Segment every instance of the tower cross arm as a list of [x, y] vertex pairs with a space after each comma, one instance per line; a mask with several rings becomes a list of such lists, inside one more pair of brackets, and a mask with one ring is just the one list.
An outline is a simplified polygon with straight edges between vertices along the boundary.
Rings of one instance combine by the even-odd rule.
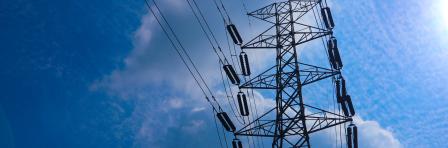
[[[324, 68], [308, 64], [303, 63], [299, 63], [299, 64], [301, 68], [299, 71], [302, 86], [310, 84], [336, 75], [340, 74], [340, 71]], [[251, 79], [239, 86], [240, 88], [253, 89], [277, 89], [276, 82], [276, 76], [275, 67], [277, 66], [274, 66], [255, 77]], [[283, 75], [288, 76], [294, 76], [294, 72], [285, 72], [281, 74]], [[288, 86], [293, 86], [291, 85], [285, 85]], [[288, 78], [283, 78], [286, 79]], [[293, 84], [295, 83], [290, 83]]]

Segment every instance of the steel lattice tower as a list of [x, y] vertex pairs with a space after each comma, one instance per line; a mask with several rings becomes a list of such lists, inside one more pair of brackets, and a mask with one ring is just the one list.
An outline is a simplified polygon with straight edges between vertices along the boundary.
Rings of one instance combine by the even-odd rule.
[[239, 86], [242, 89], [266, 89], [275, 90], [276, 94], [275, 102], [276, 106], [242, 128], [233, 133], [237, 136], [249, 136], [272, 137], [272, 147], [311, 147], [310, 142], [310, 135], [316, 132], [341, 124], [352, 121], [351, 116], [343, 115], [308, 105], [304, 102], [302, 91], [307, 85], [324, 79], [342, 77], [340, 69], [328, 68], [324, 68], [307, 64], [301, 63], [298, 57], [298, 46], [304, 43], [327, 36], [332, 36], [332, 30], [330, 29], [305, 24], [302, 20], [304, 15], [311, 12], [314, 7], [322, 7], [321, 0], [289, 0], [289, 1], [273, 3], [255, 11], [248, 13], [248, 15], [272, 24], [270, 28], [263, 32], [247, 43], [242, 46], [242, 49], [249, 49], [268, 48], [276, 50], [276, 64], [252, 79]]

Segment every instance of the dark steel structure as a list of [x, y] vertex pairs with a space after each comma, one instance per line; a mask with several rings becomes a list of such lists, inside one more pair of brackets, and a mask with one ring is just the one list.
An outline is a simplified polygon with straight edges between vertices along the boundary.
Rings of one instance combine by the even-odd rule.
[[[188, 4], [222, 66], [221, 75], [231, 112], [227, 113], [221, 106], [194, 63], [183, 45], [154, 0], [150, 0], [155, 6], [151, 7], [149, 1], [145, 0], [147, 6], [160, 26], [183, 63], [190, 73], [217, 117], [215, 123], [219, 139], [220, 135], [218, 127], [217, 118], [224, 130], [236, 137], [231, 142], [232, 148], [243, 148], [243, 143], [239, 138], [243, 136], [248, 137], [261, 137], [270, 138], [273, 148], [292, 147], [292, 148], [311, 147], [310, 135], [328, 128], [339, 127], [339, 140], [342, 147], [342, 125], [346, 131], [344, 135], [346, 140], [345, 144], [349, 148], [358, 148], [357, 128], [352, 121], [355, 112], [350, 95], [348, 95], [346, 84], [341, 72], [343, 66], [336, 39], [332, 31], [335, 26], [330, 9], [323, 0], [291, 0], [273, 3], [247, 14], [273, 25], [245, 44], [236, 27], [231, 21], [222, 1], [214, 0], [213, 1], [223, 20], [228, 33], [235, 44], [240, 46], [242, 50], [239, 59], [241, 75], [235, 70], [232, 57], [236, 55], [236, 51], [230, 53], [232, 63], [227, 59], [213, 33], [203, 14], [195, 0], [186, 0]], [[305, 103], [303, 96], [303, 90], [311, 84], [326, 79], [331, 79], [334, 90], [334, 105], [333, 112]], [[298, 58], [299, 46], [317, 39], [321, 40], [326, 50], [330, 67], [326, 68], [304, 63]], [[248, 56], [244, 51], [252, 49], [271, 49], [276, 51], [275, 64], [257, 76], [250, 78], [251, 73]], [[259, 116], [256, 108], [255, 100], [248, 101], [254, 97], [254, 93], [246, 95], [243, 89], [259, 89], [275, 91], [275, 106]], [[240, 86], [236, 99], [233, 97], [231, 85]], [[235, 108], [239, 108], [240, 115], [233, 109], [227, 89], [229, 89]], [[223, 133], [224, 141], [227, 147], [227, 133]], [[228, 76], [227, 86], [222, 71]], [[255, 114], [253, 114], [251, 106], [252, 102], [255, 107]], [[247, 138], [247, 140], [252, 139], [253, 145], [256, 138]], [[236, 125], [231, 119], [237, 119]], [[220, 140], [221, 147], [225, 147]], [[346, 128], [345, 124], [351, 122]], [[234, 101], [238, 101], [238, 107]], [[240, 79], [242, 75], [245, 79]], [[306, 17], [310, 15], [315, 17]]]
[[[240, 89], [264, 89], [275, 90], [276, 94], [275, 102], [276, 106], [258, 117], [252, 122], [233, 132], [237, 136], [251, 136], [268, 137], [272, 138], [272, 147], [278, 148], [285, 147], [291, 147], [295, 148], [304, 147], [311, 147], [310, 142], [310, 135], [319, 131], [345, 123], [351, 122], [354, 114], [354, 110], [350, 99], [352, 114], [342, 114], [328, 111], [306, 104], [302, 96], [302, 90], [307, 85], [324, 79], [331, 78], [335, 81], [343, 80], [340, 70], [342, 67], [342, 63], [331, 68], [325, 68], [303, 63], [298, 59], [298, 46], [307, 42], [325, 37], [329, 37], [333, 38], [333, 34], [332, 30], [334, 26], [329, 9], [323, 5], [321, 0], [291, 0], [283, 2], [276, 2], [262, 8], [249, 13], [248, 15], [272, 24], [268, 29], [240, 47], [243, 49], [254, 49], [265, 48], [276, 50], [276, 64], [257, 76], [239, 85]], [[320, 8], [319, 11], [322, 11], [317, 18], [322, 19], [325, 24], [325, 28], [305, 24], [303, 16], [310, 12], [314, 8]], [[338, 102], [346, 102], [347, 94], [339, 94], [341, 86], [336, 86], [338, 89]], [[332, 43], [329, 47], [329, 51], [337, 50], [336, 43]], [[330, 63], [335, 63], [334, 58], [329, 57]], [[336, 85], [340, 85], [339, 81]]]

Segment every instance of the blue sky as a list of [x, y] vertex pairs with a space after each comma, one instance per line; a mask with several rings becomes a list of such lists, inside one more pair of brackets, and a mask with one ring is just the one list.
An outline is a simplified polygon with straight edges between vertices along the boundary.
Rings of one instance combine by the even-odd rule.
[[[1, 91], [0, 108], [0, 147], [173, 147], [181, 145], [188, 147], [215, 147], [217, 140], [212, 113], [175, 53], [144, 5], [144, 1], [111, 1], [106, 3], [101, 1], [52, 1], [48, 0], [36, 1], [0, 1], [0, 39], [2, 47], [0, 51], [0, 63], [3, 68], [0, 72]], [[446, 35], [448, 31], [448, 2], [441, 0], [420, 1], [416, 0], [377, 1], [373, 0], [353, 1], [331, 0], [330, 4], [336, 23], [335, 34], [338, 38], [344, 65], [343, 73], [346, 78], [358, 114], [357, 121], [361, 129], [361, 142], [364, 147], [447, 147], [448, 117], [448, 100], [447, 75], [448, 41]], [[218, 95], [224, 93], [217, 82], [220, 78], [216, 58], [211, 51], [184, 0], [159, 1], [165, 13], [208, 81]], [[260, 32], [265, 26], [252, 18], [249, 25], [239, 0], [224, 1], [235, 23], [246, 41]], [[212, 2], [199, 0], [199, 5], [203, 7], [220, 40], [225, 41], [223, 25], [214, 7], [206, 8]], [[271, 61], [263, 59], [271, 56], [262, 52], [252, 51], [254, 70], [262, 70]], [[247, 0], [248, 9], [253, 10], [273, 1]], [[314, 143], [333, 147], [323, 134], [316, 136]], [[269, 95], [261, 93], [257, 101], [263, 106], [271, 104]], [[303, 54], [304, 59], [319, 60], [319, 50], [310, 50], [310, 54]]]

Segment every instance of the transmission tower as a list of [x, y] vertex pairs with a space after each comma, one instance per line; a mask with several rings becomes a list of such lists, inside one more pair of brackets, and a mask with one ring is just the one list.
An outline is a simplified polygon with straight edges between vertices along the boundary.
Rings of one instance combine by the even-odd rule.
[[[223, 128], [235, 136], [232, 142], [233, 148], [242, 148], [243, 144], [239, 139], [243, 137], [262, 137], [271, 139], [273, 148], [293, 147], [291, 148], [311, 147], [310, 135], [329, 128], [344, 127], [345, 144], [350, 148], [358, 148], [357, 127], [352, 123], [355, 112], [351, 99], [346, 90], [346, 84], [341, 72], [343, 65], [339, 52], [336, 39], [333, 35], [334, 24], [330, 9], [324, 0], [290, 0], [282, 2], [276, 2], [249, 13], [248, 15], [271, 24], [269, 28], [245, 44], [231, 20], [224, 5], [222, 0], [212, 0], [218, 10], [226, 28], [234, 43], [240, 46], [242, 51], [239, 57], [241, 75], [245, 78], [243, 84], [240, 77], [231, 64], [233, 60], [231, 56], [229, 61], [223, 52], [212, 30], [195, 0], [186, 0], [201, 28], [207, 38], [220, 62], [225, 73], [229, 79], [227, 87], [222, 75], [224, 87], [232, 91], [230, 84], [238, 85], [239, 89], [236, 100], [231, 94], [231, 98], [227, 94], [227, 89], [225, 89], [230, 108], [234, 116], [230, 117], [221, 106], [192, 60], [188, 52], [182, 44], [155, 1], [151, 0], [155, 7], [151, 7], [149, 2], [145, 0], [146, 4], [185, 66], [188, 70], [221, 123]], [[336, 100], [333, 111], [329, 111], [306, 103], [303, 96], [303, 91], [309, 85], [325, 79], [331, 79], [334, 90]], [[311, 41], [320, 39], [323, 43], [330, 67], [326, 68], [301, 62], [299, 58], [298, 47]], [[248, 55], [243, 51], [252, 49], [273, 49], [276, 53], [275, 64], [257, 76], [250, 78], [251, 73], [249, 65]], [[244, 93], [243, 89], [249, 90], [258, 89], [275, 91], [275, 106], [262, 114], [253, 114], [250, 104]], [[240, 116], [233, 110], [231, 99], [239, 101], [237, 107], [234, 101], [234, 108], [239, 108]], [[232, 119], [237, 119], [237, 125], [233, 124]], [[227, 147], [226, 135], [224, 132], [223, 136]], [[342, 129], [340, 129], [340, 140], [342, 140]], [[218, 137], [220, 137], [220, 133], [216, 125]], [[230, 55], [237, 55], [235, 51], [230, 53]], [[346, 122], [350, 124], [346, 128]], [[340, 142], [341, 148], [344, 143]], [[306, 17], [311, 15], [315, 17]], [[252, 100], [254, 96], [252, 92]]]
[[[234, 132], [235, 137], [244, 136], [251, 136], [268, 137], [272, 138], [272, 147], [278, 148], [285, 147], [291, 147], [295, 148], [304, 147], [311, 147], [310, 142], [310, 135], [325, 129], [349, 122], [352, 122], [352, 117], [355, 112], [350, 97], [347, 93], [345, 86], [345, 82], [341, 74], [342, 63], [338, 52], [337, 43], [332, 31], [334, 25], [330, 10], [321, 0], [291, 0], [287, 1], [274, 3], [249, 13], [248, 15], [266, 22], [272, 24], [268, 29], [240, 47], [244, 50], [249, 49], [275, 49], [276, 53], [275, 65], [268, 69], [264, 72], [240, 85], [240, 89], [260, 89], [275, 90], [275, 107], [258, 117], [257, 119]], [[328, 78], [333, 78], [334, 86], [337, 92], [337, 99], [340, 107], [343, 112], [341, 113], [332, 112], [309, 105], [305, 103], [301, 92], [307, 85]], [[325, 68], [308, 64], [302, 63], [298, 57], [298, 46], [313, 40], [328, 38], [328, 55], [331, 68]], [[315, 7], [320, 8], [317, 19], [322, 19], [324, 25], [320, 26], [307, 25], [304, 16], [312, 12]], [[347, 129], [346, 133], [347, 145], [350, 147], [357, 147], [357, 128], [352, 123]]]

